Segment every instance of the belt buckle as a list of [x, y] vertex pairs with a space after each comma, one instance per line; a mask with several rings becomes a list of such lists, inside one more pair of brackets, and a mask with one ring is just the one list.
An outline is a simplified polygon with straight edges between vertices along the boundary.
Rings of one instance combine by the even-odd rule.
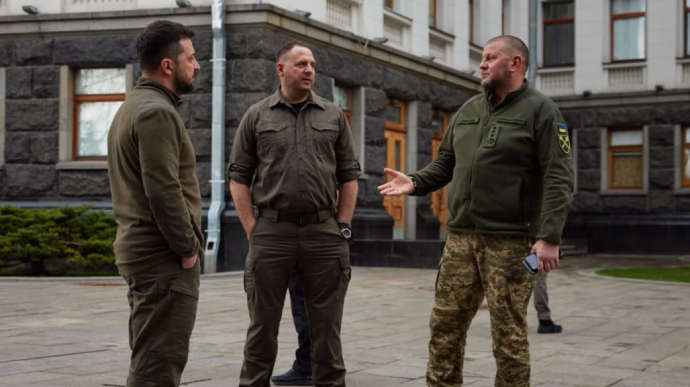
[[298, 223], [300, 227], [304, 227], [306, 224], [306, 216], [304, 215], [299, 215], [298, 222]]

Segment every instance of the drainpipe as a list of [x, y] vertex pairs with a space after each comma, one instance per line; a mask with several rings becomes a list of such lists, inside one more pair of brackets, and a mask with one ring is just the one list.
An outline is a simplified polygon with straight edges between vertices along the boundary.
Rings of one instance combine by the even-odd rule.
[[221, 236], [221, 218], [225, 205], [225, 182], [224, 177], [225, 147], [225, 96], [226, 40], [224, 28], [224, 0], [213, 0], [212, 7], [213, 56], [211, 60], [213, 67], [212, 110], [212, 143], [211, 182], [211, 203], [208, 213], [208, 222], [207, 237], [204, 260], [204, 273], [215, 273], [217, 269], [217, 261]]
[[530, 0], [529, 5], [529, 57], [528, 80], [531, 87], [536, 89], [535, 79], [537, 64], [537, 6], [538, 0]]

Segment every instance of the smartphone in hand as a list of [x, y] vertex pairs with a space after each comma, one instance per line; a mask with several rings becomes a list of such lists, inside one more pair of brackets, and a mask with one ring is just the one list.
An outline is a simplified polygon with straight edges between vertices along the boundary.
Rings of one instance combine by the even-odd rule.
[[[538, 268], [537, 257], [536, 253], [533, 253], [529, 255], [522, 261], [522, 264], [530, 274], [535, 275], [538, 273]], [[558, 254], [560, 259], [558, 260], [563, 259], [563, 255], [562, 251], [559, 250]]]
[[533, 253], [529, 255], [522, 261], [522, 264], [530, 274], [535, 275], [538, 273], [538, 268], [537, 257], [536, 253]]

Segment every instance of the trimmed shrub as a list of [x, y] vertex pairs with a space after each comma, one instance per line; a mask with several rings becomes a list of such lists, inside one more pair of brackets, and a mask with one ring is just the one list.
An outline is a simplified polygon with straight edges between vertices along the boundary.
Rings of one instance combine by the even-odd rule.
[[115, 272], [115, 259], [112, 246], [116, 232], [116, 226], [113, 216], [101, 211], [91, 211], [91, 206], [85, 205], [77, 207], [62, 207], [51, 209], [26, 209], [9, 206], [0, 206], [0, 269], [4, 274], [25, 275], [62, 275], [73, 272], [81, 273], [109, 271]]

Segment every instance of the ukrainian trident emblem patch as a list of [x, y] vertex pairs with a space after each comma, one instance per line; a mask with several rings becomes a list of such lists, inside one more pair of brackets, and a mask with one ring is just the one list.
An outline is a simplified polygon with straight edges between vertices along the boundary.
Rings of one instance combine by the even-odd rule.
[[565, 125], [557, 124], [557, 132], [559, 147], [565, 154], [569, 154], [571, 150], [571, 145], [570, 140], [568, 134], [567, 128]]

